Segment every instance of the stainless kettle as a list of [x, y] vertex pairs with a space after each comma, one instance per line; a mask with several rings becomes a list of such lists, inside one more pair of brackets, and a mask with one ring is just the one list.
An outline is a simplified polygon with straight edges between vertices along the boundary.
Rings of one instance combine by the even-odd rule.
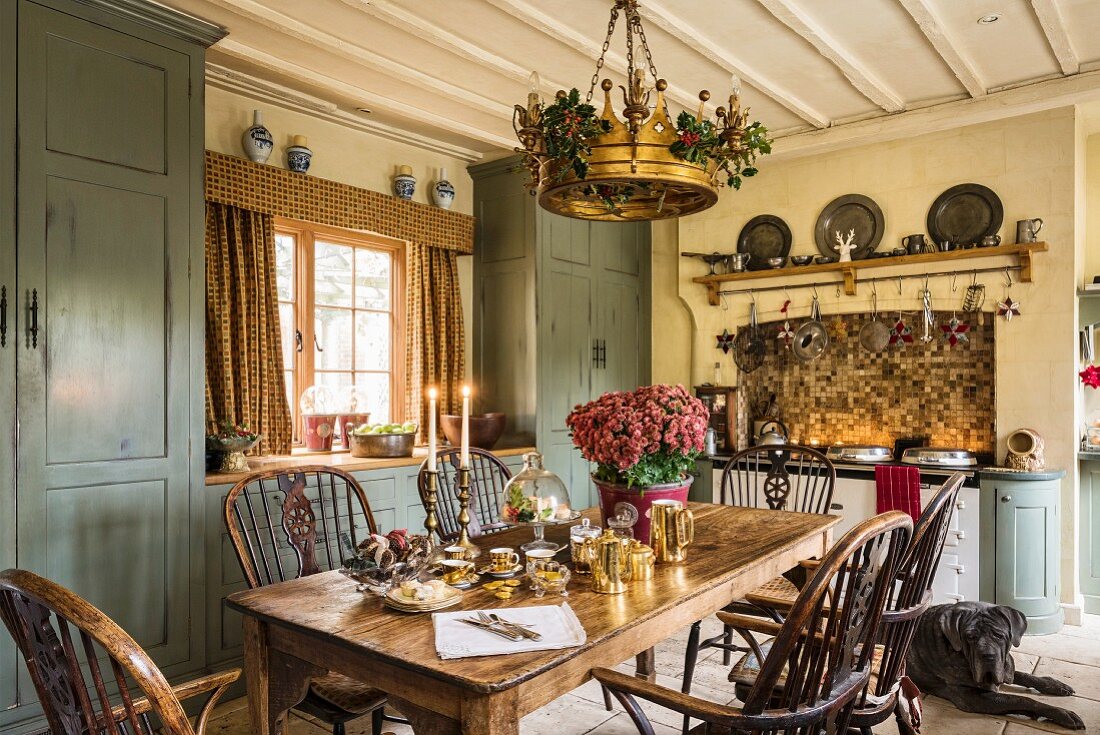
[[785, 424], [777, 419], [770, 419], [762, 424], [757, 439], [757, 446], [766, 446], [783, 445], [788, 443], [789, 431]]

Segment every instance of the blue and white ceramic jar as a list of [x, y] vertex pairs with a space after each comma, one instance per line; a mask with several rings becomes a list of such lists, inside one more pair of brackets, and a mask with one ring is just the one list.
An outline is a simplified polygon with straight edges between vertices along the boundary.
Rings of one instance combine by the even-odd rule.
[[394, 193], [398, 198], [406, 200], [412, 200], [415, 192], [416, 184], [416, 179], [413, 175], [411, 166], [404, 165], [399, 167], [398, 173], [394, 178]]
[[295, 135], [292, 140], [292, 145], [286, 148], [287, 166], [292, 171], [302, 173], [306, 173], [310, 166], [313, 153], [307, 146], [307, 141], [306, 136], [299, 135]]
[[437, 207], [447, 210], [451, 208], [455, 198], [455, 190], [453, 186], [447, 179], [447, 171], [443, 167], [440, 171], [440, 180], [436, 182], [432, 190], [433, 199]]
[[242, 135], [242, 146], [247, 157], [255, 163], [266, 163], [273, 150], [274, 142], [272, 135], [268, 129], [263, 125], [261, 110], [254, 110], [253, 125], [244, 131]]

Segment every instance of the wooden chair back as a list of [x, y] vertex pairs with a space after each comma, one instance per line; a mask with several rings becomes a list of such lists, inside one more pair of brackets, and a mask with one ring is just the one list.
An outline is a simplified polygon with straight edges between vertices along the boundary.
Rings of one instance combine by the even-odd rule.
[[869, 680], [874, 646], [879, 634], [882, 614], [899, 562], [910, 539], [913, 525], [908, 515], [895, 511], [870, 518], [849, 531], [825, 556], [814, 575], [803, 588], [762, 663], [758, 677], [745, 698], [744, 715], [758, 719], [760, 731], [815, 732], [822, 723], [828, 732], [844, 732], [857, 698]]
[[965, 474], [955, 472], [940, 488], [922, 513], [915, 526], [912, 539], [899, 565], [886, 607], [880, 641], [882, 648], [882, 658], [875, 687], [864, 695], [863, 707], [871, 695], [880, 699], [890, 695], [899, 679], [904, 673], [904, 663], [920, 618], [931, 604], [931, 591], [951, 522], [960, 489], [965, 480]]
[[722, 473], [720, 503], [729, 505], [823, 514], [828, 513], [836, 480], [836, 471], [831, 461], [823, 454], [813, 449], [792, 445], [769, 445], [753, 447], [739, 452], [726, 463]]
[[299, 468], [262, 471], [244, 478], [231, 488], [225, 500], [224, 515], [225, 524], [246, 580], [251, 588], [340, 568], [345, 554], [340, 545], [340, 534], [346, 534], [353, 546], [378, 531], [363, 489], [352, 475], [335, 468], [322, 466], [309, 466]]
[[[173, 735], [193, 735], [194, 731], [182, 706], [160, 669], [121, 627], [85, 600], [56, 583], [25, 570], [10, 569], [0, 573], [0, 614], [26, 664], [53, 735], [155, 735], [150, 712], [159, 720], [163, 732]], [[140, 691], [132, 690], [130, 680]]]
[[[501, 509], [505, 502], [504, 488], [512, 476], [507, 466], [492, 453], [481, 449], [470, 448], [470, 502], [469, 511], [471, 518], [469, 532], [472, 537], [503, 531], [507, 526], [499, 521]], [[440, 541], [455, 540], [459, 534], [458, 470], [460, 461], [460, 449], [454, 448], [437, 453], [437, 490], [436, 513]], [[418, 488], [421, 500], [426, 506], [427, 492], [427, 467], [426, 462], [421, 465], [418, 477]]]

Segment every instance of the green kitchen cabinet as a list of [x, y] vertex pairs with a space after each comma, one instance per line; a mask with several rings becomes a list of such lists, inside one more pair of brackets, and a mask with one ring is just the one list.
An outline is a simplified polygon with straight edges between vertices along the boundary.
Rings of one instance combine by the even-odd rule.
[[583, 508], [597, 503], [589, 466], [573, 447], [564, 421], [574, 407], [609, 391], [631, 389], [649, 381], [649, 223], [589, 222], [562, 217], [543, 210], [523, 186], [528, 175], [517, 167], [518, 159], [512, 158], [471, 167], [477, 223], [474, 272], [473, 369], [484, 409], [508, 413], [510, 440], [535, 444], [544, 455], [546, 467], [561, 476], [570, 489], [572, 504]]
[[1080, 484], [1080, 576], [1080, 582], [1083, 595], [1085, 612], [1100, 615], [1100, 453], [1089, 453], [1093, 458], [1080, 462], [1079, 480]]
[[983, 563], [981, 571], [981, 599], [1016, 608], [1028, 619], [1028, 634], [1047, 634], [1057, 632], [1063, 625], [1063, 615], [1059, 595], [1061, 534], [1059, 513], [1061, 481], [1065, 474], [1062, 470], [1028, 473], [1000, 472], [994, 469], [981, 472], [981, 519], [982, 559], [993, 559], [993, 564]]
[[[5, 157], [0, 162], [0, 296], [6, 296], [4, 345], [0, 347], [0, 420], [8, 437], [0, 463], [0, 502], [4, 506], [0, 566], [17, 566], [43, 574], [87, 598], [125, 628], [170, 675], [202, 668], [201, 578], [192, 558], [193, 539], [201, 536], [202, 466], [203, 421], [203, 50], [221, 30], [157, 5], [105, 0], [26, 0], [0, 5], [0, 136]], [[33, 689], [7, 638], [0, 645], [0, 732], [25, 728], [38, 714]]]

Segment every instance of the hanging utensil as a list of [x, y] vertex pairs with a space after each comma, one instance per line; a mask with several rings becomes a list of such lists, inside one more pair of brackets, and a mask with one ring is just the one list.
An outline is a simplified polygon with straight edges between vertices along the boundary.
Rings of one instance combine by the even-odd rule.
[[979, 312], [984, 304], [986, 296], [985, 288], [984, 284], [977, 283], [976, 272], [972, 274], [971, 284], [967, 288], [964, 296], [962, 310], [969, 313]]
[[825, 351], [829, 343], [828, 333], [820, 318], [820, 310], [818, 296], [815, 288], [809, 320], [802, 324], [796, 331], [792, 347], [792, 351], [798, 359], [804, 362], [810, 362], [820, 357]]
[[924, 288], [921, 295], [922, 299], [922, 329], [920, 339], [921, 343], [929, 343], [934, 340], [935, 316], [932, 306], [931, 293], [928, 287], [926, 277]]
[[758, 325], [755, 296], [754, 295], [750, 307], [749, 324], [738, 331], [734, 351], [734, 361], [741, 372], [748, 374], [759, 368], [763, 363], [766, 350], [766, 345]]
[[884, 322], [880, 321], [877, 309], [877, 289], [873, 284], [872, 289], [872, 319], [862, 326], [859, 333], [859, 341], [862, 347], [869, 352], [876, 353], [885, 349], [889, 345], [891, 330]]

